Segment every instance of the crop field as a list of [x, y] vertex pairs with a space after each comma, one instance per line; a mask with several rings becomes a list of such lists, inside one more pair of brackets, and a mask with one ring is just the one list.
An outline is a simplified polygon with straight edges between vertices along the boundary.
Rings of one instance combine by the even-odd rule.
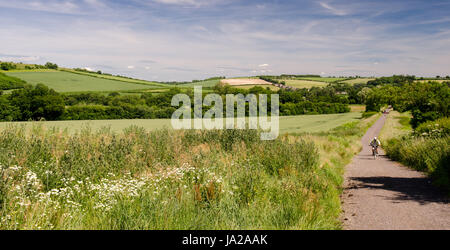
[[201, 86], [207, 88], [211, 88], [220, 83], [220, 81], [219, 79], [216, 79], [212, 80], [200, 81], [186, 84], [170, 85], [165, 85], [167, 86], [171, 86], [181, 88], [192, 88], [195, 86]]
[[353, 105], [348, 105], [350, 106], [351, 112], [364, 112], [366, 108], [366, 105], [360, 104], [351, 104]]
[[93, 72], [92, 73], [88, 72], [83, 72], [77, 71], [70, 69], [61, 69], [61, 71], [77, 74], [104, 79], [119, 81], [130, 83], [148, 85], [158, 87], [168, 87], [166, 86], [168, 85], [155, 82], [153, 82], [142, 80], [129, 78], [117, 76], [101, 74], [97, 74]]
[[357, 79], [352, 79], [344, 81], [341, 82], [346, 83], [348, 83], [352, 85], [355, 84], [366, 84], [368, 81], [375, 80], [375, 78], [355, 78]]
[[254, 85], [272, 85], [271, 83], [260, 79], [248, 78], [238, 78], [234, 79], [227, 79], [221, 80], [222, 83], [232, 85], [230, 86], [235, 86]]
[[[4, 181], [0, 187], [0, 229], [213, 229], [340, 229], [340, 202], [339, 198], [343, 168], [359, 149], [359, 138], [369, 124], [364, 121], [342, 126], [329, 134], [319, 135], [285, 136], [273, 141], [260, 141], [256, 130], [186, 131], [159, 130], [150, 132], [138, 127], [130, 127], [118, 135], [106, 129], [95, 132], [86, 128], [74, 135], [58, 130], [46, 130], [38, 126], [33, 129], [33, 136], [28, 136], [24, 127], [9, 127], [0, 131], [0, 174]], [[294, 118], [290, 118], [289, 123], [299, 123]]]
[[417, 82], [430, 82], [430, 81], [442, 83], [445, 82], [450, 82], [450, 79], [446, 79], [444, 80], [417, 80]]
[[237, 86], [233, 86], [233, 87], [243, 89], [249, 89], [257, 86], [260, 87], [265, 88], [269, 88], [273, 91], [278, 91], [280, 88], [276, 86], [272, 85], [241, 85]]
[[305, 88], [320, 87], [324, 87], [328, 85], [328, 83], [324, 82], [315, 81], [305, 80], [283, 80], [281, 81], [285, 81], [287, 86], [290, 86], [296, 88]]
[[303, 80], [316, 81], [330, 83], [344, 80], [347, 78], [341, 78], [325, 77], [301, 77], [297, 79]]
[[[0, 123], [0, 130], [3, 130], [12, 125], [24, 126], [29, 130], [33, 129], [33, 125], [41, 125], [47, 129], [58, 128], [56, 129], [67, 130], [70, 134], [81, 130], [84, 128], [89, 128], [95, 131], [107, 128], [114, 132], [121, 132], [125, 129], [131, 126], [138, 126], [150, 131], [166, 128], [171, 128], [171, 123], [170, 119], [143, 119], [127, 120], [102, 120], [80, 121], [56, 121], [34, 122], [4, 122]], [[310, 133], [315, 132], [324, 132], [350, 122], [356, 121], [361, 117], [361, 113], [352, 112], [352, 113], [320, 115], [285, 116], [280, 117], [280, 133], [302, 133], [306, 132]]]
[[44, 84], [58, 92], [77, 92], [100, 91], [124, 91], [157, 88], [159, 86], [154, 86], [124, 82], [87, 76], [65, 72], [57, 71], [59, 72], [7, 72], [6, 74], [22, 79], [33, 85], [40, 83]]

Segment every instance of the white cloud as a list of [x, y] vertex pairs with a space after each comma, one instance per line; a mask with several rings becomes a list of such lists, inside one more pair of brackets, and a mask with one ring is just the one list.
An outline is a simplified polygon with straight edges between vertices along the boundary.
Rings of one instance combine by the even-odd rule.
[[39, 56], [24, 56], [6, 55], [1, 55], [0, 53], [0, 61], [6, 61], [23, 62], [32, 62], [37, 61], [41, 59]]
[[30, 1], [24, 0], [17, 0], [13, 1], [0, 1], [0, 7], [5, 7], [9, 8], [22, 9], [37, 11], [41, 11], [59, 13], [64, 13], [68, 14], [75, 13], [79, 11], [79, 6], [72, 1], [68, 0], [64, 1], [52, 0], [45, 1], [39, 0]]
[[268, 67], [270, 65], [268, 64], [260, 64], [259, 67]]
[[135, 69], [135, 66], [131, 65], [126, 67], [129, 69]]

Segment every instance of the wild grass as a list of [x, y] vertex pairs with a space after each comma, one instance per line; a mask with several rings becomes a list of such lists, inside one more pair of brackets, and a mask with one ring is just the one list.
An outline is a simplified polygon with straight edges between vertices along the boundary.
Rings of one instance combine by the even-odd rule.
[[88, 127], [74, 134], [55, 129], [47, 130], [40, 126], [34, 126], [32, 135], [22, 126], [12, 125], [0, 132], [0, 229], [339, 229], [340, 199], [343, 167], [358, 150], [357, 140], [367, 125], [365, 121], [352, 123], [322, 134], [297, 136], [283, 136], [274, 141], [260, 141], [258, 132], [253, 130], [198, 131], [194, 130], [180, 131], [161, 130], [149, 132], [137, 126], [128, 127], [123, 133], [115, 133], [107, 128], [94, 132]]

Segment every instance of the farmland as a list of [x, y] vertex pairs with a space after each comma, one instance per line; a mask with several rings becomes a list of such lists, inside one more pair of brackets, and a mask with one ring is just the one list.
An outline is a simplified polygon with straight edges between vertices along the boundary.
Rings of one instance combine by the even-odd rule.
[[[36, 122], [15, 122], [11, 123], [7, 122], [0, 123], [0, 131], [14, 125], [23, 126], [29, 131], [34, 127], [41, 126], [49, 130], [55, 128], [59, 130], [66, 130], [70, 133], [78, 132], [84, 128], [89, 128], [94, 131], [102, 130], [102, 128], [108, 128], [113, 132], [123, 132], [123, 130], [131, 126], [142, 127], [148, 131], [152, 131], [165, 128], [171, 128], [171, 124], [170, 119], [149, 119], [145, 120], [137, 119], [130, 120], [125, 119], [121, 120], [106, 120], [84, 121], [58, 121]], [[356, 121], [361, 117], [361, 113], [355, 112], [349, 113], [325, 115], [314, 115], [292, 116], [280, 117], [280, 133], [300, 133], [325, 132], [344, 124]]]
[[287, 86], [290, 86], [296, 88], [305, 88], [320, 87], [324, 87], [328, 85], [328, 83], [320, 81], [304, 80], [283, 80], [285, 81]]
[[343, 83], [354, 84], [366, 84], [368, 81], [375, 80], [375, 78], [355, 78], [357, 79], [353, 79], [342, 81]]
[[[240, 229], [339, 229], [340, 202], [338, 197], [343, 167], [359, 149], [358, 138], [376, 117], [336, 128], [322, 135], [286, 136], [273, 141], [261, 142], [256, 131], [244, 130], [200, 131], [181, 131], [159, 130], [150, 132], [138, 127], [130, 127], [119, 135], [105, 129], [95, 132], [86, 128], [75, 134], [35, 127], [32, 136], [28, 136], [24, 127], [8, 127], [0, 132], [0, 172], [6, 181], [1, 187], [0, 229]], [[80, 125], [72, 122], [72, 126]]]
[[233, 87], [241, 89], [250, 89], [254, 87], [257, 87], [268, 88], [273, 91], [278, 91], [280, 88], [276, 86], [272, 85], [240, 85], [238, 86], [233, 86]]
[[246, 78], [239, 78], [235, 79], [225, 79], [220, 81], [223, 83], [228, 84], [232, 86], [236, 86], [251, 85], [272, 85], [271, 83], [260, 79]]
[[343, 78], [325, 77], [299, 77], [298, 79], [302, 80], [315, 81], [329, 83], [341, 81], [345, 80], [347, 78]]
[[5, 74], [22, 79], [33, 85], [40, 83], [44, 83], [49, 87], [59, 92], [74, 92], [97, 91], [118, 91], [141, 90], [159, 88], [161, 86], [153, 85], [148, 85], [126, 82], [107, 79], [104, 79], [88, 76], [59, 71], [34, 72], [8, 72]]

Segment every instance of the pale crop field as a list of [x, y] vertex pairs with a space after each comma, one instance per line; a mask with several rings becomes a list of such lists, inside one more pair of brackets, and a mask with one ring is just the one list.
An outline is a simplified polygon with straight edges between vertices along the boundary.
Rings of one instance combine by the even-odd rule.
[[366, 108], [366, 106], [361, 104], [351, 104], [353, 105], [349, 105], [351, 109], [351, 112], [364, 112]]
[[[70, 134], [81, 130], [87, 127], [95, 131], [97, 131], [103, 128], [109, 128], [114, 132], [121, 132], [128, 127], [133, 126], [142, 127], [149, 131], [157, 130], [167, 128], [171, 128], [171, 119], [136, 119], [132, 120], [103, 120], [81, 121], [56, 121], [34, 122], [6, 122], [0, 123], [0, 131], [12, 125], [24, 126], [28, 129], [32, 129], [33, 125], [41, 125], [48, 129], [56, 128], [58, 129], [67, 130]], [[357, 121], [361, 117], [361, 113], [352, 112], [352, 113], [317, 115], [286, 116], [280, 117], [280, 134], [289, 133], [300, 133], [325, 132], [349, 122]]]
[[148, 85], [131, 83], [106, 79], [103, 79], [84, 75], [58, 71], [54, 72], [9, 72], [5, 74], [20, 78], [31, 84], [35, 85], [39, 83], [42, 83], [58, 92], [76, 92], [99, 91], [118, 91], [141, 90], [154, 88], [158, 88], [158, 86], [152, 86]]
[[221, 83], [228, 84], [232, 86], [254, 85], [273, 85], [269, 82], [265, 81], [261, 79], [247, 78], [239, 78], [235, 79], [227, 79], [221, 80]]

